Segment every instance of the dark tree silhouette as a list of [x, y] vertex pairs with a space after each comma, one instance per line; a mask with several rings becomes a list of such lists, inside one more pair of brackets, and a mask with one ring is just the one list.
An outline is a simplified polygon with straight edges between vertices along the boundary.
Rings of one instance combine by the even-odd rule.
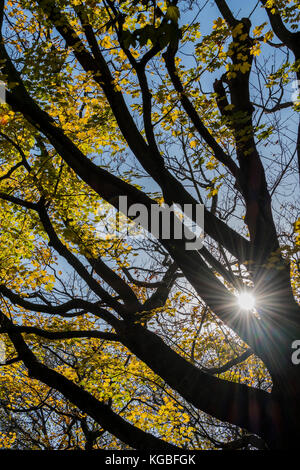
[[[188, 2], [171, 1], [165, 9], [154, 2], [91, 1], [87, 2], [38, 0], [33, 2], [20, 1], [42, 27], [49, 31], [49, 52], [45, 52], [48, 70], [41, 64], [41, 77], [30, 83], [32, 64], [26, 54], [40, 43], [29, 32], [27, 45], [22, 37], [15, 39], [22, 46], [16, 53], [9, 35], [9, 14], [1, 0], [2, 34], [0, 48], [2, 75], [7, 87], [6, 100], [9, 107], [31, 131], [34, 139], [35, 160], [45, 161], [53, 155], [59, 156], [61, 165], [56, 174], [69, 168], [76, 181], [81, 182], [97, 197], [119, 209], [119, 196], [127, 196], [128, 204], [142, 204], [149, 209], [155, 201], [151, 192], [143, 191], [133, 179], [129, 180], [121, 166], [119, 171], [100, 164], [51, 113], [51, 75], [58, 74], [59, 61], [55, 49], [60, 41], [69, 57], [76, 61], [76, 70], [88, 76], [108, 110], [108, 121], [114, 124], [117, 138], [136, 161], [138, 171], [153, 182], [167, 204], [196, 205], [203, 202], [206, 187], [212, 189], [210, 209], [206, 198], [204, 212], [204, 226], [208, 242], [199, 250], [186, 250], [185, 241], [174, 238], [157, 240], [157, 246], [172, 259], [160, 280], [136, 279], [128, 267], [119, 274], [100, 257], [73, 250], [62, 234], [73, 222], [62, 217], [60, 227], [53, 207], [56, 183], [49, 178], [51, 189], [47, 192], [39, 185], [34, 197], [25, 197], [28, 193], [7, 183], [21, 167], [32, 175], [34, 171], [17, 139], [3, 132], [0, 138], [22, 159], [18, 167], [13, 166], [1, 179], [1, 200], [20, 212], [30, 213], [52, 248], [77, 275], [93, 294], [92, 300], [76, 294], [66, 302], [18, 291], [5, 282], [0, 284], [0, 292], [4, 303], [32, 312], [41, 312], [66, 318], [88, 312], [109, 325], [110, 331], [94, 330], [68, 331], [64, 328], [52, 331], [14, 321], [2, 307], [0, 332], [7, 334], [16, 351], [17, 360], [22, 361], [31, 379], [36, 379], [59, 392], [102, 427], [134, 449], [171, 449], [175, 446], [131, 424], [105, 403], [38, 357], [27, 336], [57, 340], [72, 338], [93, 338], [119, 342], [160, 377], [189, 404], [219, 420], [245, 429], [248, 434], [231, 448], [254, 442], [257, 434], [270, 449], [293, 448], [298, 445], [300, 413], [299, 399], [300, 387], [299, 366], [292, 362], [292, 343], [300, 337], [300, 311], [292, 287], [289, 253], [283, 252], [274, 219], [272, 198], [289, 168], [282, 167], [274, 192], [267, 181], [269, 168], [262, 152], [269, 150], [258, 143], [257, 130], [261, 119], [290, 110], [293, 104], [273, 96], [271, 86], [269, 100], [253, 91], [258, 82], [259, 64], [253, 51], [260, 42], [280, 58], [288, 54], [299, 79], [300, 34], [295, 27], [297, 12], [292, 6], [285, 17], [282, 2], [260, 1], [261, 14], [276, 39], [251, 34], [250, 17], [237, 18], [225, 0], [214, 0], [222, 22], [218, 22], [212, 36], [206, 35], [196, 46], [199, 54], [223, 44], [205, 58], [206, 78], [214, 88], [205, 96], [214, 102], [219, 128], [212, 125], [199, 96], [191, 93], [178, 60], [184, 35], [178, 24], [179, 11], [187, 7]], [[212, 371], [202, 369], [175, 350], [158, 334], [139, 319], [143, 312], [163, 307], [178, 276], [183, 277], [214, 315], [250, 348], [238, 359], [234, 358], [225, 365], [224, 371], [254, 354], [266, 365], [272, 380], [272, 392], [220, 378]], [[245, 223], [235, 229], [230, 218], [230, 208], [217, 210], [218, 195], [211, 177], [203, 174], [206, 165], [196, 167], [186, 148], [186, 141], [196, 140], [198, 156], [209, 157], [226, 174], [220, 192], [225, 188], [239, 219], [243, 214]], [[181, 121], [173, 122], [173, 128], [178, 130], [169, 146], [181, 145], [181, 154], [173, 160], [161, 144], [161, 129], [155, 116], [159, 86], [161, 93], [173, 94], [167, 115], [179, 108]], [[115, 75], [117, 64], [98, 41], [107, 34], [115, 40], [115, 48], [122, 52], [128, 73], [133, 76], [140, 95], [140, 118], [133, 112], [131, 98], [125, 97], [125, 85], [116, 86]], [[240, 314], [233, 291], [240, 281], [231, 268], [235, 264], [243, 267], [257, 299], [257, 313]], [[289, 163], [296, 168], [300, 134], [295, 127], [293, 147], [295, 158]], [[142, 301], [137, 292], [138, 288], [153, 289], [147, 301]], [[202, 5], [192, 1], [187, 16], [199, 10], [201, 26]], [[284, 70], [273, 79], [283, 91]], [[126, 22], [130, 16], [141, 24], [130, 29]], [[92, 16], [95, 6], [102, 7], [103, 17]], [[36, 82], [40, 79], [47, 92], [45, 99]], [[179, 168], [182, 155], [184, 168], [190, 169], [189, 178]], [[157, 72], [153, 84], [149, 65]], [[53, 104], [61, 105], [53, 91]], [[229, 53], [223, 60], [224, 47]], [[145, 20], [136, 17], [145, 13]], [[225, 61], [217, 67], [216, 60]], [[73, 71], [74, 84], [78, 78]]]

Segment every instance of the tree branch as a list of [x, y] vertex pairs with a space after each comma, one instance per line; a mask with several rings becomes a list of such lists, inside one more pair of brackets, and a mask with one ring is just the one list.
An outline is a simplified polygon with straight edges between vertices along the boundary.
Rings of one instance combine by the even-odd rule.
[[178, 448], [142, 430], [131, 424], [111, 410], [109, 406], [98, 400], [89, 393], [59, 373], [41, 363], [26, 344], [21, 334], [12, 328], [12, 323], [0, 310], [0, 319], [2, 326], [6, 329], [10, 330], [9, 337], [28, 371], [30, 377], [40, 381], [63, 394], [69, 401], [75, 405], [82, 411], [90, 416], [103, 428], [115, 436], [119, 439], [135, 449], [142, 450], [151, 450], [155, 449], [165, 451]]
[[[0, 334], [4, 333], [8, 333], [11, 331], [15, 331], [20, 333], [33, 334], [47, 339], [54, 340], [68, 339], [87, 338], [98, 338], [104, 340], [118, 342], [121, 340], [116, 334], [108, 332], [103, 332], [95, 330], [89, 330], [67, 331], [48, 331], [37, 327], [27, 326], [13, 326], [11, 330], [4, 328], [0, 329]], [[20, 361], [20, 358], [17, 358], [13, 361]]]
[[202, 368], [204, 372], [212, 374], [221, 374], [227, 371], [233, 367], [234, 366], [239, 364], [244, 361], [249, 357], [255, 353], [250, 349], [248, 349], [238, 357], [232, 359], [222, 366], [219, 367], [207, 368], [204, 367]]
[[151, 368], [157, 374], [162, 378], [187, 401], [203, 411], [221, 420], [226, 421], [263, 436], [270, 425], [269, 411], [271, 404], [271, 395], [263, 391], [217, 378], [210, 374], [205, 373], [179, 355], [168, 346], [156, 335], [137, 324], [131, 325], [121, 322], [116, 329], [121, 338], [122, 343], [134, 354]]

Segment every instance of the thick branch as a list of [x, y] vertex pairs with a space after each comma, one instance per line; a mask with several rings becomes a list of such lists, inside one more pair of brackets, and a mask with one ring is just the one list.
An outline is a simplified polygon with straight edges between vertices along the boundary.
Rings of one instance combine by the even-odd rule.
[[120, 336], [123, 344], [162, 378], [187, 401], [203, 411], [221, 420], [226, 421], [263, 436], [269, 426], [271, 398], [268, 393], [239, 384], [220, 379], [203, 372], [171, 349], [157, 336], [139, 325], [129, 325], [121, 322], [117, 328], [117, 332]]
[[138, 310], [142, 307], [136, 296], [128, 284], [110, 268], [104, 263], [100, 257], [96, 259], [88, 257], [88, 260], [94, 271], [118, 293], [124, 301], [126, 305], [130, 308], [134, 310]]
[[[48, 331], [37, 327], [27, 326], [13, 326], [12, 330], [4, 329], [0, 329], [0, 333], [8, 333], [14, 331], [21, 333], [32, 334], [48, 339], [53, 340], [69, 339], [84, 338], [98, 338], [103, 340], [112, 341], [120, 341], [118, 335], [108, 332], [103, 332], [95, 330], [89, 330], [67, 331]], [[18, 357], [15, 361], [20, 360]]]

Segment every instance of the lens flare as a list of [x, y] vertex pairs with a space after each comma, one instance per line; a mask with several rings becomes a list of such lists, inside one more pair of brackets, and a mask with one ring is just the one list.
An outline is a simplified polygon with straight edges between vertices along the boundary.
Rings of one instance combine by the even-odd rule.
[[239, 307], [243, 310], [251, 310], [254, 308], [255, 304], [255, 300], [254, 296], [250, 293], [246, 292], [240, 292], [238, 296], [238, 303]]

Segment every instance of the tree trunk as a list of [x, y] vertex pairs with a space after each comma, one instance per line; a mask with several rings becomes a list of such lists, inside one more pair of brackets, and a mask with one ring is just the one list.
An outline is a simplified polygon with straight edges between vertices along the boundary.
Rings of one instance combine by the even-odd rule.
[[274, 450], [293, 450], [298, 449], [300, 440], [300, 382], [299, 380], [298, 388], [298, 392], [293, 394], [288, 394], [283, 389], [280, 395], [274, 394], [273, 417], [273, 426], [269, 431], [268, 435], [265, 440], [269, 449]]

